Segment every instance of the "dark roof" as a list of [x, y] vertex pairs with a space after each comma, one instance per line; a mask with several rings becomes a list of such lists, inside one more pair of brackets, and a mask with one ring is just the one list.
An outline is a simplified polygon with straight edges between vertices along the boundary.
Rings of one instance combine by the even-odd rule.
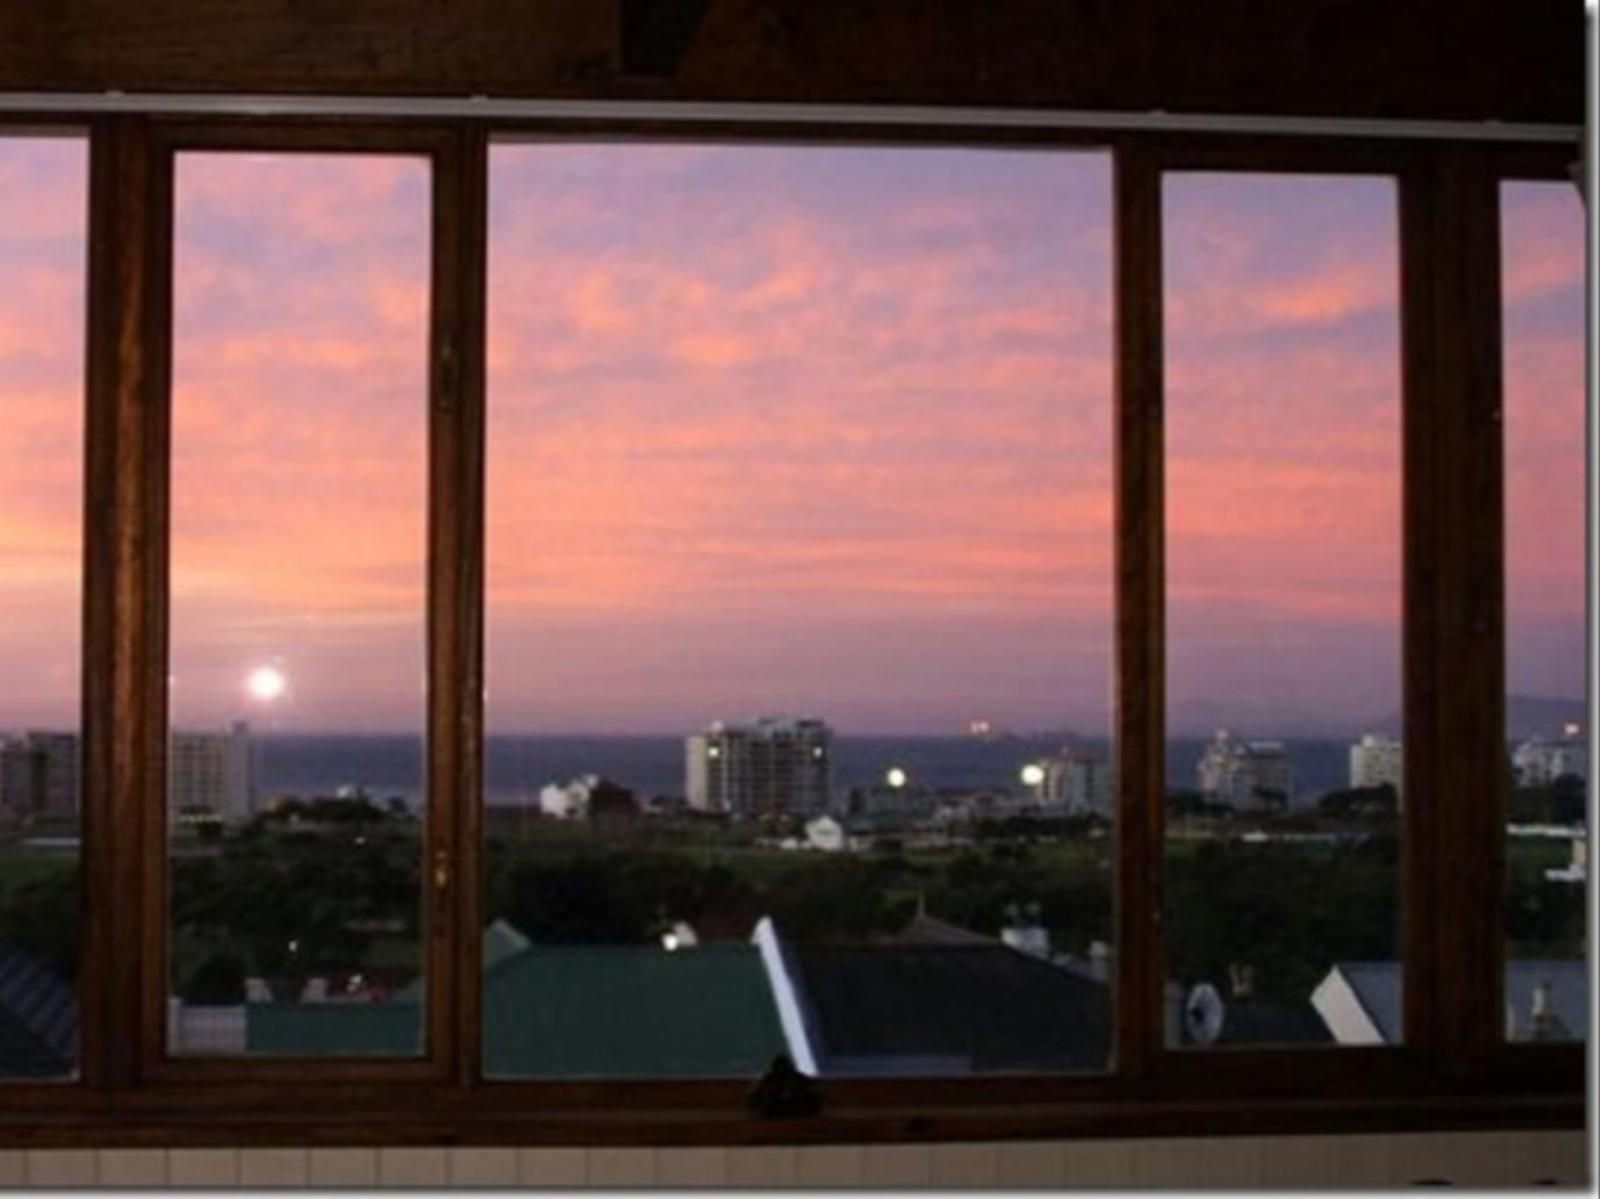
[[483, 1003], [484, 1051], [487, 1072], [497, 1077], [758, 1077], [785, 1047], [772, 993], [757, 950], [748, 945], [715, 943], [670, 953], [657, 946], [534, 946], [491, 967], [485, 975]]
[[[1519, 1035], [1526, 1037], [1530, 1021], [1534, 988], [1542, 983], [1548, 986], [1550, 1010], [1557, 1023], [1551, 1034], [1564, 1039], [1586, 1040], [1589, 1027], [1588, 992], [1588, 963], [1582, 960], [1521, 960], [1506, 963], [1505, 1000], [1514, 1015]], [[1335, 966], [1345, 977], [1361, 1005], [1388, 1044], [1398, 1043], [1401, 1035], [1401, 979], [1399, 963], [1392, 961], [1340, 962]]]
[[[750, 946], [716, 944], [670, 953], [656, 946], [532, 946], [518, 951], [502, 936], [501, 955], [485, 970], [483, 996], [484, 1055], [487, 1072], [495, 1077], [758, 1077], [785, 1047], [772, 996], [758, 953]], [[290, 1055], [417, 1055], [421, 1045], [423, 986], [413, 984], [387, 1003], [272, 1003], [247, 1005], [247, 1045], [251, 1052]]]
[[324, 1002], [280, 1002], [246, 1005], [246, 1045], [250, 1053], [298, 1056], [419, 1056], [423, 1045], [422, 1006], [417, 1002], [395, 1001], [384, 1003]]
[[1105, 985], [994, 942], [986, 944], [901, 944], [870, 946], [794, 947], [788, 950], [823, 1074], [1104, 1070], [1109, 1059], [1109, 991]]
[[1216, 1043], [1220, 1045], [1290, 1045], [1331, 1043], [1334, 1039], [1325, 1022], [1308, 999], [1269, 996], [1254, 996], [1247, 998], [1232, 997], [1224, 1000], [1224, 1021]]
[[73, 986], [21, 953], [0, 946], [0, 1078], [42, 1078], [67, 1076], [73, 1072], [77, 1057], [77, 1004]]
[[1514, 1012], [1519, 1036], [1526, 1037], [1529, 1031], [1534, 989], [1541, 984], [1548, 986], [1550, 1011], [1557, 1025], [1547, 1035], [1562, 1039], [1586, 1040], [1589, 1032], [1589, 969], [1587, 960], [1525, 960], [1508, 962], [1505, 984], [1506, 1002]]
[[900, 944], [981, 945], [991, 947], [1000, 944], [996, 939], [919, 911], [904, 927], [886, 939], [889, 943]]

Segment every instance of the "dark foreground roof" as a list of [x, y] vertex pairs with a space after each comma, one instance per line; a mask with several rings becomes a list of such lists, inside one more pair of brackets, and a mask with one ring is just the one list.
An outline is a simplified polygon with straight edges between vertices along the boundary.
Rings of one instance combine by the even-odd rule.
[[76, 1066], [77, 1008], [73, 986], [21, 953], [0, 946], [0, 1078], [49, 1078], [70, 1075]]
[[[758, 1077], [785, 1048], [774, 1003], [758, 953], [749, 946], [715, 944], [669, 953], [656, 946], [534, 946], [510, 951], [485, 970], [483, 995], [485, 1072], [496, 1077]], [[279, 1003], [247, 1005], [247, 1041], [250, 1052], [290, 1055], [417, 1055], [422, 1042], [422, 987], [406, 988], [390, 1003]]]
[[[1505, 1000], [1516, 1022], [1516, 1037], [1528, 1038], [1534, 989], [1543, 983], [1548, 989], [1550, 1013], [1555, 1023], [1546, 1035], [1561, 1039], [1586, 1040], [1589, 1031], [1588, 962], [1581, 960], [1521, 960], [1506, 963]], [[1402, 1023], [1400, 963], [1392, 961], [1340, 962], [1335, 966], [1345, 977], [1361, 1005], [1388, 1044], [1399, 1043]]]
[[990, 1071], [1095, 1071], [1105, 1069], [1109, 1058], [1109, 991], [1105, 985], [994, 942], [987, 944], [899, 944], [890, 946], [796, 947], [790, 950], [822, 1074], [933, 1074]]
[[1526, 1038], [1530, 1036], [1531, 1012], [1535, 988], [1542, 984], [1548, 988], [1550, 1012], [1556, 1022], [1546, 1035], [1556, 1039], [1586, 1040], [1589, 1033], [1589, 963], [1585, 960], [1525, 960], [1508, 962], [1505, 985], [1507, 1004], [1514, 1013], [1519, 1037]]
[[758, 952], [748, 945], [715, 943], [671, 952], [655, 946], [535, 946], [495, 964], [485, 975], [483, 1006], [484, 1049], [487, 1072], [495, 1076], [729, 1077], [756, 1078], [785, 1047], [773, 997]]
[[246, 1038], [248, 1052], [297, 1056], [419, 1056], [423, 1046], [422, 1005], [414, 1001], [398, 1000], [386, 1003], [280, 1002], [247, 1005]]
[[1232, 997], [1225, 1000], [1223, 1025], [1216, 1043], [1220, 1045], [1284, 1045], [1329, 1044], [1334, 1039], [1326, 1023], [1308, 999], [1270, 996], [1244, 998]]

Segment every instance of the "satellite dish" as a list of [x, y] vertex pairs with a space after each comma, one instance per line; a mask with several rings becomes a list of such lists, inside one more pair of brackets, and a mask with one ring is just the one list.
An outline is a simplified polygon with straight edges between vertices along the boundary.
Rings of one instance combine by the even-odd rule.
[[1221, 997], [1215, 987], [1208, 983], [1201, 983], [1191, 989], [1184, 1005], [1184, 1015], [1185, 1027], [1190, 1043], [1203, 1046], [1213, 1045], [1221, 1033], [1225, 1018], [1225, 1009]]

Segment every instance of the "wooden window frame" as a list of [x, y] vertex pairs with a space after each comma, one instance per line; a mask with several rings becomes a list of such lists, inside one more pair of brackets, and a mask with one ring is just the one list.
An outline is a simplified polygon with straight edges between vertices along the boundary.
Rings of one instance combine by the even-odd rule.
[[[1048, 129], [596, 120], [406, 120], [115, 115], [91, 117], [85, 487], [82, 1070], [62, 1084], [0, 1083], [0, 1145], [812, 1143], [1018, 1137], [1182, 1135], [1583, 1125], [1583, 1045], [1505, 1046], [1500, 1037], [1501, 906], [1482, 876], [1503, 860], [1503, 799], [1487, 766], [1503, 708], [1503, 607], [1500, 519], [1499, 180], [1564, 177], [1573, 148], [1557, 145]], [[480, 1063], [481, 995], [485, 358], [488, 142], [516, 136], [821, 144], [1026, 146], [1109, 151], [1113, 175], [1117, 818], [1114, 837], [1116, 1035], [1111, 1071], [1102, 1075], [820, 1081], [821, 1115], [774, 1121], [746, 1110], [750, 1079], [488, 1081]], [[428, 573], [428, 853], [445, 852], [455, 883], [429, 905], [428, 1049], [421, 1059], [173, 1059], [165, 1056], [165, 712], [172, 161], [188, 149], [413, 154], [432, 163]], [[1405, 1042], [1398, 1046], [1174, 1051], [1163, 1045], [1161, 911], [1165, 787], [1161, 183], [1164, 173], [1194, 171], [1383, 175], [1397, 185], [1402, 366], [1404, 735], [1406, 739], [1402, 928]], [[86, 121], [41, 113], [28, 128], [82, 130]]]

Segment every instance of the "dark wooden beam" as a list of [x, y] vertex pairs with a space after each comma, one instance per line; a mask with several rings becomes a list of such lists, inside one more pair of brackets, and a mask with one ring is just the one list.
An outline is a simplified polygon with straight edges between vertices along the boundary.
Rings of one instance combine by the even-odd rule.
[[1407, 688], [1405, 820], [1409, 888], [1406, 1033], [1434, 1054], [1441, 1070], [1460, 1077], [1484, 1071], [1502, 1039], [1504, 812], [1506, 774], [1503, 651], [1501, 338], [1497, 178], [1491, 156], [1479, 148], [1445, 146], [1402, 180], [1402, 275], [1405, 297], [1406, 478], [1405, 489]]
[[999, 106], [1200, 113], [1524, 121], [1579, 124], [1583, 96], [1582, 7], [1573, 0], [1411, 0], [1306, 0], [1276, 5], [1247, 0], [874, 0], [413, 0], [345, 0], [338, 4], [260, 0], [56, 0], [0, 7], [0, 91], [142, 91], [697, 100]]
[[1117, 148], [1115, 162], [1116, 611], [1115, 750], [1117, 763], [1115, 1043], [1117, 1071], [1137, 1076], [1145, 1072], [1162, 1049], [1164, 976], [1161, 930], [1165, 795], [1163, 386], [1161, 176], [1158, 160], [1142, 145]]
[[239, 92], [470, 95], [485, 93], [575, 95], [619, 74], [617, 0], [326, 0], [301, 4], [278, 0], [61, 0], [47, 4], [0, 5], [0, 90]]
[[869, 7], [843, 0], [717, 0], [676, 78], [683, 94], [711, 98], [989, 105], [1209, 113], [1580, 122], [1583, 68], [1580, 6], [1555, 0], [1482, 0], [1456, 5], [1426, 0], [1397, 5], [1378, 0], [1301, 0], [1292, 4], [1263, 4], [1256, 0], [1076, 0], [880, 0]]

